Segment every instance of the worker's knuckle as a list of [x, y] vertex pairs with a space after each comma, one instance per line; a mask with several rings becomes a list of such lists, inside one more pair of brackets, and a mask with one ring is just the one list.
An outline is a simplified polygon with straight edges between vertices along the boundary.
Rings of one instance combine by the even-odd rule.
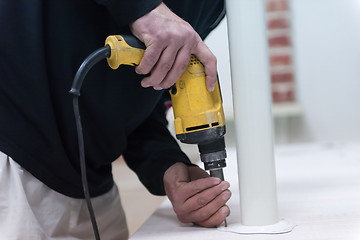
[[224, 193], [220, 191], [222, 190], [218, 188], [217, 188], [212, 191], [211, 192], [211, 196], [213, 200], [222, 195]]
[[186, 39], [186, 46], [190, 49], [188, 50], [193, 51], [194, 47], [195, 49], [196, 47], [197, 46], [199, 41], [198, 40], [196, 36], [197, 35], [195, 35], [191, 33], [189, 33]]
[[196, 202], [197, 202], [197, 205], [201, 207], [206, 205], [207, 204], [207, 200], [205, 198], [201, 197], [199, 198], [198, 198]]
[[215, 199], [216, 202], [219, 207], [223, 206], [231, 197], [231, 192], [228, 190], [224, 190], [226, 191], [221, 192]]
[[174, 29], [173, 31], [169, 32], [169, 41], [173, 44], [181, 44], [186, 38], [186, 36], [183, 31], [176, 30]]
[[161, 45], [168, 40], [168, 35], [166, 31], [158, 31], [154, 36], [155, 42], [156, 42], [160, 45]]
[[179, 38], [185, 40], [190, 38], [196, 33], [195, 31], [189, 23], [185, 22], [181, 25], [181, 28], [174, 28], [173, 34], [175, 34]]
[[190, 24], [186, 22], [185, 24], [184, 22], [184, 25], [183, 32], [185, 36], [193, 38], [193, 37], [197, 35], [196, 31], [193, 28]]
[[192, 188], [193, 192], [198, 193], [201, 191], [201, 186], [200, 188], [199, 184], [195, 183], [192, 185]]
[[161, 67], [162, 71], [168, 72], [172, 67], [172, 63], [168, 62], [165, 62], [161, 64]]
[[202, 207], [204, 208], [199, 208], [196, 213], [196, 219], [199, 221], [204, 221], [206, 220], [216, 212], [217, 211], [215, 211], [210, 207]]
[[201, 222], [202, 221], [203, 221], [209, 218], [209, 217], [214, 213], [209, 210], [202, 210], [200, 211], [199, 212], [198, 216]]
[[156, 63], [157, 62], [157, 58], [154, 53], [152, 54], [147, 55], [147, 56], [144, 60], [144, 61], [148, 68], [154, 66]]

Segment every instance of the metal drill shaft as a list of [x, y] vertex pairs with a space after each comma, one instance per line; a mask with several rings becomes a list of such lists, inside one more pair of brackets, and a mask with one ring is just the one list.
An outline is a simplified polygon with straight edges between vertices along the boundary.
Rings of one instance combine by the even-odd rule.
[[[224, 181], [224, 177], [223, 170], [221, 169], [217, 169], [215, 170], [210, 170], [209, 173], [210, 171], [210, 176], [212, 177], [216, 177], [222, 180], [223, 181]], [[227, 227], [227, 221], [225, 218], [224, 222], [224, 226]]]
[[209, 173], [210, 171], [210, 176], [212, 177], [216, 177], [222, 180], [223, 181], [224, 181], [224, 177], [223, 170], [221, 169], [217, 169], [215, 170], [210, 170]]

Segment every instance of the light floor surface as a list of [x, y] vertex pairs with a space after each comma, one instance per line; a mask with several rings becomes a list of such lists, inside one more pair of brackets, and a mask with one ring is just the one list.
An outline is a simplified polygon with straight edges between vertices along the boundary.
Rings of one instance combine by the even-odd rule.
[[[275, 148], [275, 154], [277, 177], [277, 188], [279, 212], [279, 217], [297, 225], [291, 232], [283, 234], [259, 234], [247, 235], [224, 232], [214, 229], [207, 229], [179, 223], [172, 209], [169, 201], [165, 200], [149, 219], [139, 228], [131, 238], [132, 240], [149, 239], [159, 240], [178, 239], [196, 240], [203, 239], [209, 240], [214, 239], [284, 240], [360, 240], [360, 142], [342, 143], [322, 143], [286, 146]], [[238, 187], [235, 148], [231, 147], [228, 150], [228, 166], [225, 170], [225, 176], [231, 184], [231, 189], [233, 196], [229, 202], [231, 213], [228, 219], [228, 225], [240, 224], [239, 194]]]
[[155, 196], [149, 193], [146, 189], [140, 182], [137, 177], [127, 166], [123, 159], [121, 157], [113, 163], [113, 173], [114, 179], [119, 189], [120, 196], [125, 213], [127, 221], [130, 236], [136, 232], [139, 228], [156, 210], [165, 199], [165, 197]]

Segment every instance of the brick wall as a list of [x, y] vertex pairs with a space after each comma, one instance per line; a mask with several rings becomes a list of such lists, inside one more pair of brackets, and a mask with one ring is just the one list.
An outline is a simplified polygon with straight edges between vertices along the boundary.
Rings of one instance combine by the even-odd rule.
[[295, 95], [293, 57], [293, 53], [291, 33], [291, 22], [289, 4], [289, 0], [266, 0], [266, 10], [268, 34], [269, 55], [269, 59], [272, 87], [272, 94], [273, 102], [277, 103], [280, 102], [291, 102], [295, 101]]

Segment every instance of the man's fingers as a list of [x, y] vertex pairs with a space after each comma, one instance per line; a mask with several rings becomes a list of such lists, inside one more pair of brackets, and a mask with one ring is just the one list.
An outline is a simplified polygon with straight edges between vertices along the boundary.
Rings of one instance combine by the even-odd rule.
[[[186, 223], [190, 223], [192, 222], [207, 227], [212, 227], [221, 223], [229, 214], [228, 208], [224, 206], [231, 196], [231, 192], [228, 189], [230, 185], [228, 182], [213, 177], [201, 178], [205, 175], [205, 171], [201, 172], [199, 168], [191, 167], [181, 163], [176, 163], [167, 170], [164, 175], [164, 184], [166, 192], [180, 221]], [[192, 179], [198, 179], [196, 180], [189, 181]]]
[[[230, 198], [232, 193], [228, 190], [223, 191], [223, 192], [210, 202], [201, 208], [198, 209], [187, 214], [182, 215], [178, 215], [180, 221], [185, 222], [190, 222], [199, 223], [204, 222], [208, 220], [222, 208]], [[219, 215], [222, 216], [226, 217], [225, 214]], [[209, 220], [212, 221], [214, 220]]]
[[185, 182], [177, 181], [176, 185], [178, 186], [172, 186], [171, 191], [169, 188], [169, 193], [168, 195], [173, 204], [175, 212], [178, 214], [187, 214], [190, 212], [189, 211], [183, 207], [184, 204], [186, 200], [187, 200], [193, 196], [207, 189], [217, 185], [222, 181], [218, 178], [214, 178], [210, 177], [189, 182]]
[[221, 181], [219, 178], [209, 177], [210, 178], [205, 178], [192, 181], [187, 183], [182, 186], [182, 191], [184, 196], [187, 196], [186, 200], [193, 196], [207, 189], [215, 186], [221, 183]]
[[190, 51], [188, 50], [181, 49], [178, 53], [171, 69], [167, 73], [165, 77], [161, 83], [159, 85], [162, 89], [166, 89], [171, 87], [181, 76], [186, 69], [189, 63], [190, 59]]
[[173, 67], [173, 65], [175, 61], [178, 49], [177, 47], [168, 47], [164, 49], [164, 50], [161, 54], [156, 64], [151, 71], [151, 75], [148, 77], [143, 79], [141, 83], [143, 87], [149, 86], [153, 86], [156, 90], [159, 90], [163, 88], [161, 84], [168, 73]]
[[136, 73], [141, 74], [147, 74], [151, 72], [151, 71], [154, 67], [159, 59], [162, 52], [162, 46], [157, 44], [152, 44], [148, 46], [147, 47], [144, 53], [142, 60], [141, 60], [139, 65], [135, 68]]
[[217, 81], [217, 61], [215, 56], [205, 44], [204, 42], [200, 41], [199, 41], [195, 48], [194, 48], [192, 53], [195, 55], [204, 66], [205, 68], [206, 78], [206, 82], [207, 88], [209, 91], [213, 91], [216, 83]]
[[212, 201], [223, 192], [228, 189], [230, 186], [229, 182], [224, 181], [219, 184], [203, 191], [193, 197], [188, 199], [184, 204], [183, 206], [188, 212], [190, 211], [194, 211], [205, 206]]
[[216, 227], [220, 225], [230, 214], [230, 209], [226, 205], [222, 207], [217, 211], [217, 212], [207, 219], [203, 221], [197, 222], [194, 223], [197, 225], [199, 225], [205, 227]]

